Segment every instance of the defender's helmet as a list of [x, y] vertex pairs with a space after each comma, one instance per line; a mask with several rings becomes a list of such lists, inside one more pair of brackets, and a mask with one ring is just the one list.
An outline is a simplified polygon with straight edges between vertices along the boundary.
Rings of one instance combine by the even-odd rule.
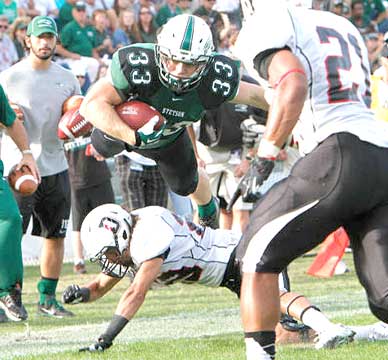
[[130, 214], [118, 205], [114, 204], [104, 204], [92, 210], [85, 218], [81, 227], [81, 241], [91, 262], [99, 262], [103, 272], [111, 276], [122, 278], [126, 273], [131, 265], [133, 265], [129, 255], [123, 258], [123, 252], [129, 248], [129, 242], [132, 232], [132, 219]]
[[[175, 92], [180, 93], [191, 90], [196, 87], [199, 83], [206, 70], [206, 66], [211, 59], [212, 53], [214, 48], [211, 30], [204, 20], [197, 16], [182, 14], [171, 18], [161, 29], [157, 37], [156, 51], [155, 52], [156, 60], [159, 70], [159, 75], [161, 82]], [[194, 65], [197, 67], [193, 74], [189, 77], [178, 77], [169, 73], [167, 66], [167, 62], [172, 60]]]

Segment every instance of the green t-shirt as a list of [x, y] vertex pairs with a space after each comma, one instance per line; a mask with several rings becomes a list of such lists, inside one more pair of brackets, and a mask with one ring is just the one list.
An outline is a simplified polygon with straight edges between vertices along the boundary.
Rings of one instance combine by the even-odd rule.
[[72, 11], [73, 6], [67, 2], [65, 2], [61, 8], [60, 7], [58, 18], [58, 23], [60, 30], [67, 24], [71, 21], [73, 20]]
[[13, 1], [8, 5], [4, 4], [4, 2], [2, 1], [0, 1], [0, 14], [2, 15], [6, 15], [10, 24], [12, 24], [18, 15], [17, 10], [17, 3], [14, 1]]
[[373, 20], [381, 13], [385, 12], [385, 7], [382, 1], [380, 0], [363, 0], [364, 10], [364, 16], [366, 16], [368, 20]]
[[182, 11], [180, 7], [178, 6], [176, 6], [174, 13], [167, 4], [160, 8], [157, 14], [155, 19], [157, 24], [159, 27], [165, 24], [171, 18], [177, 15], [182, 14]]
[[79, 55], [88, 57], [92, 57], [93, 53], [92, 51], [96, 46], [96, 36], [95, 29], [91, 26], [88, 25], [82, 28], [74, 19], [66, 25], [63, 29], [60, 34], [61, 44], [68, 50]]
[[[3, 89], [1, 85], [0, 86], [0, 123], [8, 127], [12, 125], [16, 118], [15, 112], [13, 110], [10, 106]], [[3, 163], [0, 159], [0, 176], [2, 176], [3, 172]]]
[[136, 95], [137, 100], [142, 101], [154, 107], [165, 117], [167, 124], [160, 139], [143, 147], [145, 149], [164, 147], [172, 142], [181, 134], [185, 127], [201, 119], [205, 111], [216, 108], [225, 102], [231, 100], [236, 96], [240, 81], [239, 70], [239, 62], [214, 52], [212, 59], [208, 64], [205, 73], [197, 86], [191, 90], [178, 95], [160, 81], [158, 68], [155, 58], [155, 44], [133, 44], [118, 50], [113, 56], [110, 71], [110, 75], [112, 83], [124, 101]]

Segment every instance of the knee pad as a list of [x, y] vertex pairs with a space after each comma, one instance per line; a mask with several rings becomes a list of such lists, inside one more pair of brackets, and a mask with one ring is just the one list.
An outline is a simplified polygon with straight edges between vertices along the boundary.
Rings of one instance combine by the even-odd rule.
[[386, 323], [388, 323], [388, 297], [385, 297], [380, 299], [379, 298], [376, 302], [376, 298], [375, 300], [368, 299], [370, 309], [373, 315], [375, 316], [380, 320]]

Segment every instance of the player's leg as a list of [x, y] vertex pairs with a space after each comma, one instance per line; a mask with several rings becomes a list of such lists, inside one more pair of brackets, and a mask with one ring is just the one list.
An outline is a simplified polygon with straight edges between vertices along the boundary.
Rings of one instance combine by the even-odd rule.
[[135, 149], [135, 151], [156, 161], [163, 177], [170, 189], [176, 193], [184, 196], [189, 195], [194, 200], [198, 207], [199, 222], [205, 226], [218, 227], [218, 203], [212, 195], [207, 175], [203, 169], [198, 169], [197, 162], [191, 141], [185, 129], [174, 142], [162, 148], [146, 150]]
[[351, 242], [356, 272], [360, 281], [366, 291], [370, 309], [377, 318], [385, 323], [388, 323], [388, 242], [387, 240], [388, 236], [388, 205], [375, 208], [366, 216], [346, 225], [345, 228], [349, 235]]
[[[21, 294], [21, 290], [23, 283], [23, 268], [21, 244], [22, 234], [22, 223], [20, 213], [17, 204], [11, 191], [6, 181], [0, 177], [0, 270], [0, 307], [5, 313], [8, 319], [15, 321], [27, 320], [27, 313], [22, 303]], [[2, 311], [2, 313], [2, 319], [4, 316]]]
[[[307, 156], [296, 163], [288, 178], [279, 182], [259, 201], [251, 217], [251, 221], [238, 247], [237, 258], [243, 260], [243, 285], [241, 295], [244, 300], [242, 304], [243, 325], [246, 332], [255, 333], [254, 344], [249, 339], [247, 347], [264, 349], [272, 346], [274, 335], [274, 324], [279, 312], [279, 307], [276, 289], [276, 274], [280, 273], [293, 260], [318, 245], [327, 235], [341, 225], [341, 220], [347, 216], [351, 219], [356, 207], [365, 206], [369, 196], [363, 195], [356, 199], [354, 194], [356, 190], [359, 195], [359, 178], [355, 175], [364, 173], [358, 167], [359, 158], [353, 154], [354, 144], [360, 141], [351, 135], [337, 134], [329, 138]], [[268, 303], [267, 296], [273, 297], [273, 302]], [[268, 353], [265, 358], [269, 359], [272, 354]], [[258, 291], [263, 287], [267, 292]], [[253, 337], [248, 333], [248, 339]]]
[[159, 170], [158, 166], [144, 166], [145, 188], [144, 193], [146, 206], [157, 205], [155, 206], [167, 207], [168, 199], [168, 189], [166, 184]]
[[280, 296], [281, 308], [281, 312], [291, 316], [301, 321], [315, 331], [317, 334], [315, 341], [315, 349], [333, 348], [353, 341], [355, 332], [349, 328], [339, 324], [332, 323], [320, 309], [310, 303], [310, 301], [303, 295], [292, 292], [283, 292]]
[[42, 236], [44, 238], [41, 252], [40, 266], [41, 278], [38, 283], [37, 287], [39, 292], [38, 314], [61, 318], [68, 316], [73, 316], [72, 312], [66, 310], [56, 299], [56, 290], [62, 267], [64, 252], [64, 238], [66, 234], [70, 210], [70, 188], [67, 170], [58, 174], [42, 178], [41, 190], [34, 209], [34, 221], [33, 234]]
[[88, 210], [88, 189], [77, 189], [71, 188], [71, 204], [72, 226], [72, 231], [71, 235], [73, 252], [74, 258], [74, 262], [73, 271], [78, 274], [82, 274], [86, 273], [85, 262], [84, 264], [83, 248], [80, 235], [80, 229], [82, 222], [82, 218], [87, 215], [81, 215]]

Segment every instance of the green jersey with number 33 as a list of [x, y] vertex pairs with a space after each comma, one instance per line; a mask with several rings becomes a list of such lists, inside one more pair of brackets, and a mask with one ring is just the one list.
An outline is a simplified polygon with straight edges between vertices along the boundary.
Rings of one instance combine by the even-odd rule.
[[175, 93], [159, 81], [159, 71], [155, 59], [155, 44], [134, 44], [120, 49], [113, 55], [110, 71], [111, 82], [125, 102], [128, 98], [135, 98], [154, 107], [165, 117], [167, 124], [161, 137], [154, 142], [141, 148], [157, 148], [166, 146], [175, 140], [188, 125], [199, 120], [206, 110], [215, 108], [235, 97], [239, 86], [240, 77], [239, 72], [240, 63], [220, 54], [214, 53], [212, 60], [208, 63], [206, 71], [198, 86], [190, 91], [179, 94]]

